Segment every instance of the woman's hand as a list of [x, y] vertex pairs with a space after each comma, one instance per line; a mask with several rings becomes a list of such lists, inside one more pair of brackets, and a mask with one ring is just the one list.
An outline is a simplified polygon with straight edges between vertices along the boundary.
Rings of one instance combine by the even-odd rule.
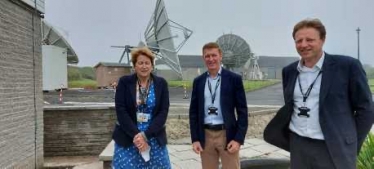
[[139, 133], [136, 135], [135, 136], [133, 140], [134, 145], [138, 148], [140, 152], [141, 152], [145, 151], [148, 147], [149, 146], [146, 140], [141, 133]]

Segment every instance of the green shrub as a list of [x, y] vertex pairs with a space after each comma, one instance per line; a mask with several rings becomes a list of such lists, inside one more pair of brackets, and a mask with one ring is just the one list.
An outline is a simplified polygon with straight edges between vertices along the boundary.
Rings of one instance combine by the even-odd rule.
[[357, 168], [360, 169], [374, 169], [374, 134], [371, 133], [370, 132], [362, 146], [362, 147], [357, 160]]

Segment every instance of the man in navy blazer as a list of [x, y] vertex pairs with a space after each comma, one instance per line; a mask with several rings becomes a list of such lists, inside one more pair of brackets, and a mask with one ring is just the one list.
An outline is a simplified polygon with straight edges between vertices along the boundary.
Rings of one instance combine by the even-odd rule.
[[373, 124], [374, 118], [372, 96], [368, 84], [365, 72], [359, 60], [350, 57], [325, 53], [322, 48], [325, 41], [326, 33], [324, 25], [317, 19], [306, 19], [295, 25], [293, 32], [296, 48], [301, 57], [301, 60], [293, 63], [284, 68], [282, 74], [285, 105], [277, 114], [267, 126], [264, 133], [264, 139], [270, 143], [289, 151], [291, 155], [291, 168], [294, 169], [356, 169], [356, 157], [369, 131]]
[[216, 169], [219, 165], [219, 157], [221, 159], [223, 169], [237, 169], [240, 167], [239, 158], [239, 153], [240, 145], [243, 145], [248, 125], [248, 113], [245, 93], [241, 76], [231, 72], [221, 67], [222, 57], [222, 52], [217, 43], [211, 42], [203, 46], [203, 59], [208, 71], [194, 79], [190, 107], [189, 112], [191, 137], [193, 145], [193, 149], [196, 153], [201, 155], [203, 169]]

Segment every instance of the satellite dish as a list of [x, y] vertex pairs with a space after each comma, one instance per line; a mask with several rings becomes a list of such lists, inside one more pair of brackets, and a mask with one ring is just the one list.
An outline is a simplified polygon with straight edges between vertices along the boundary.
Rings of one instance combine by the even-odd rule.
[[254, 80], [262, 80], [264, 78], [263, 73], [262, 73], [258, 64], [258, 62], [259, 56], [258, 56], [253, 53], [251, 53], [251, 57], [248, 60], [244, 65], [244, 77], [245, 79]]
[[[177, 53], [182, 47], [190, 36], [192, 35], [192, 31], [173, 21], [168, 18], [167, 14], [163, 0], [157, 0], [154, 12], [144, 33], [146, 43], [149, 48], [155, 52], [158, 57], [163, 61], [174, 71], [183, 79], [182, 75], [182, 71]], [[182, 38], [181, 42], [175, 47], [174, 40]], [[178, 35], [179, 32], [183, 35]]]
[[42, 25], [41, 29], [42, 37], [42, 45], [52, 45], [67, 49], [67, 62], [71, 64], [76, 64], [80, 61], [79, 60], [74, 50], [70, 45], [68, 42], [57, 30], [44, 20], [42, 20]]
[[[140, 41], [138, 47], [146, 46], [153, 51], [154, 54], [165, 63], [183, 79], [182, 75], [182, 71], [177, 53], [182, 47], [186, 42], [191, 35], [192, 35], [192, 31], [185, 27], [173, 21], [168, 18], [163, 0], [157, 0], [154, 12], [152, 16], [144, 33], [145, 43]], [[120, 64], [127, 53], [127, 62], [130, 63], [129, 53], [132, 51], [130, 50], [136, 47], [134, 46], [127, 45], [125, 46], [110, 46], [116, 48], [124, 48], [124, 50], [119, 61]], [[180, 40], [177, 44], [175, 48], [175, 40]]]
[[249, 58], [250, 58], [251, 50], [248, 44], [244, 39], [237, 35], [231, 34], [224, 34], [217, 39], [218, 44], [222, 50], [223, 54], [222, 62], [224, 66], [225, 67], [229, 69], [237, 68], [242, 67]]
[[261, 80], [262, 78], [262, 73], [258, 64], [258, 61], [259, 57], [254, 55], [251, 50], [248, 44], [244, 39], [237, 35], [233, 34], [225, 34], [223, 35], [216, 40], [218, 44], [222, 50], [223, 54], [222, 62], [225, 67], [232, 70], [232, 69], [237, 68], [243, 68], [243, 75], [245, 79], [256, 80]]

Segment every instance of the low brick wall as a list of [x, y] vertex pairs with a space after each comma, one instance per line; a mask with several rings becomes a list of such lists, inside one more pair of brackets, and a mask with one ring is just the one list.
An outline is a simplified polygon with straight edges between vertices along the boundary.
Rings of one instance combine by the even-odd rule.
[[[44, 152], [46, 157], [57, 156], [74, 156], [95, 155], [99, 155], [111, 140], [111, 136], [116, 119], [115, 111], [113, 105], [99, 105], [95, 106], [44, 106]], [[247, 137], [252, 138], [262, 138], [263, 130], [267, 124], [274, 115], [276, 109], [262, 108], [249, 108], [250, 112], [248, 133], [247, 131]], [[171, 105], [168, 119], [179, 119], [185, 123], [188, 123], [188, 106]]]
[[111, 106], [71, 106], [67, 107], [57, 106], [48, 106], [44, 108], [44, 153], [46, 157], [55, 156], [70, 156], [99, 155], [104, 148], [111, 140], [111, 136], [116, 119], [113, 107]]

